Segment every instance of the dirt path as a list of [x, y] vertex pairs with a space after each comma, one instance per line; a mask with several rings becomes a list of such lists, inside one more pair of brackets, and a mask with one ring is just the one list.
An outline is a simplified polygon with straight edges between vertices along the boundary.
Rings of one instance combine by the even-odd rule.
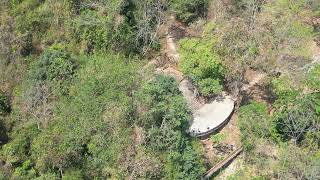
[[245, 76], [249, 83], [242, 86], [241, 92], [242, 91], [247, 91], [247, 92], [249, 91], [255, 86], [261, 82], [262, 79], [266, 77], [266, 74], [264, 73], [258, 72], [250, 69], [246, 71]]
[[197, 96], [197, 91], [194, 85], [184, 76], [182, 72], [180, 72], [177, 66], [180, 60], [180, 56], [178, 52], [177, 42], [179, 39], [184, 37], [186, 28], [180, 23], [176, 21], [174, 15], [169, 15], [167, 18], [166, 24], [164, 24], [162, 28], [162, 32], [164, 37], [161, 41], [162, 47], [161, 51], [162, 53], [162, 59], [166, 59], [166, 63], [156, 69], [156, 73], [160, 74], [160, 73], [169, 75], [175, 78], [179, 84], [179, 88], [183, 95], [186, 99], [189, 106], [191, 107], [192, 111], [195, 111], [205, 104], [204, 99], [201, 97]]

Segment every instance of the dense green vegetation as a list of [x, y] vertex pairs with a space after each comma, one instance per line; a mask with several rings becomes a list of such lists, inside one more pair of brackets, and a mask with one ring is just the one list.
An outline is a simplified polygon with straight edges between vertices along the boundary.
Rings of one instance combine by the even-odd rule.
[[[161, 53], [159, 29], [167, 20], [165, 16], [173, 13], [179, 22], [176, 26], [185, 26], [187, 36], [178, 42], [181, 59], [178, 67], [198, 87], [200, 95], [211, 98], [225, 91], [238, 98], [236, 113], [241, 134], [241, 143], [244, 148], [243, 165], [230, 179], [319, 179], [320, 157], [320, 66], [315, 54], [319, 45], [320, 2], [316, 0], [225, 0], [87, 0], [2, 0], [0, 4], [0, 179], [199, 179], [206, 169], [203, 156], [205, 152], [199, 140], [188, 135], [187, 130], [192, 114], [173, 77], [161, 75], [146, 79], [141, 70], [148, 59]], [[249, 69], [264, 73], [266, 77], [259, 87], [261, 94], [259, 99], [242, 89], [244, 84], [250, 84], [245, 77], [245, 72]], [[216, 144], [225, 139], [224, 134], [215, 134], [210, 139]]]
[[7, 98], [3, 92], [1, 90], [0, 92], [0, 114], [3, 115], [9, 112], [9, 107], [10, 109]]
[[209, 1], [207, 0], [172, 0], [171, 2], [170, 0], [170, 5], [173, 10], [176, 14], [177, 18], [181, 21], [188, 24], [196, 20], [200, 17], [205, 17], [207, 13], [207, 7], [208, 9]]
[[182, 97], [175, 81], [172, 77], [156, 76], [155, 79], [144, 87], [140, 95], [144, 99], [140, 101], [140, 106], [144, 106], [149, 105], [149, 109], [147, 111], [140, 115], [139, 123], [141, 127], [145, 128], [147, 137], [146, 142], [152, 150], [159, 153], [159, 156], [165, 156], [165, 179], [198, 179], [205, 171], [199, 150], [199, 144], [197, 144], [186, 135], [186, 129], [188, 125], [188, 122], [191, 118], [191, 114], [183, 97]]
[[[242, 141], [245, 151], [246, 168], [238, 171], [234, 178], [247, 178], [253, 174], [257, 177], [265, 179], [275, 178], [278, 179], [316, 179], [320, 176], [318, 172], [320, 160], [319, 152], [320, 113], [319, 115], [320, 95], [318, 86], [319, 74], [318, 75], [319, 65], [313, 63], [319, 60], [311, 60], [313, 47], [312, 45], [313, 37], [318, 36], [319, 32], [314, 25], [306, 22], [302, 19], [315, 17], [320, 6], [316, 1], [296, 1], [282, 0], [280, 1], [272, 1], [264, 3], [259, 1], [249, 1], [245, 3], [240, 3], [234, 8], [244, 8], [244, 13], [239, 13], [238, 16], [245, 21], [246, 17], [252, 21], [248, 24], [244, 23], [243, 26], [253, 29], [248, 33], [248, 43], [239, 44], [249, 46], [244, 48], [243, 55], [246, 59], [241, 60], [238, 64], [245, 68], [248, 65], [257, 69], [265, 71], [269, 75], [269, 79], [265, 83], [265, 89], [271, 90], [269, 96], [273, 97], [264, 102], [259, 102], [252, 100], [243, 104], [239, 111], [239, 120], [238, 124], [242, 135]], [[274, 26], [270, 25], [271, 31], [263, 27], [272, 21]], [[255, 18], [245, 12], [251, 13], [255, 13]], [[276, 47], [270, 51], [266, 47]], [[275, 76], [274, 69], [280, 72]], [[268, 37], [266, 42], [263, 36]], [[258, 7], [260, 10], [254, 9]]]
[[166, 2], [152, 0], [148, 1], [129, 1], [123, 0], [103, 1], [51, 1], [21, 0], [1, 2], [1, 22], [0, 26], [1, 54], [1, 82], [0, 105], [1, 165], [0, 170], [2, 179], [100, 179], [111, 178], [116, 179], [133, 178], [198, 179], [205, 170], [201, 157], [202, 151], [200, 144], [188, 136], [186, 132], [191, 113], [177, 87], [175, 80], [169, 77], [158, 76], [149, 83], [144, 83], [138, 73], [147, 54], [159, 48], [158, 38], [155, 33], [163, 18], [163, 10], [167, 7]]
[[[180, 41], [180, 45], [181, 59], [180, 67], [183, 73], [189, 76], [195, 83], [198, 87], [201, 93], [206, 96], [218, 94], [223, 90], [223, 86], [222, 86], [224, 74], [224, 68], [222, 64], [219, 56], [212, 48], [215, 42], [215, 37], [208, 33], [209, 34], [204, 33], [203, 37], [198, 39], [197, 38], [189, 39], [184, 39]], [[209, 32], [213, 30], [212, 24], [208, 24], [207, 28]]]

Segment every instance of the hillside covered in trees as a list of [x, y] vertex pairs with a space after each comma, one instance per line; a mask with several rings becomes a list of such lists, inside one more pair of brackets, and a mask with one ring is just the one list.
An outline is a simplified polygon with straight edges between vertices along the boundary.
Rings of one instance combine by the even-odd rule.
[[[243, 147], [244, 151], [231, 165], [233, 170], [224, 169], [213, 175], [212, 179], [320, 179], [320, 0], [0, 0], [0, 179], [65, 179], [200, 179], [207, 170], [228, 155], [234, 146]], [[155, 73], [158, 68], [169, 67], [179, 72], [192, 83], [202, 101], [207, 102], [226, 92], [235, 99], [235, 109], [227, 124], [220, 130], [203, 139], [192, 137], [187, 133], [194, 114], [179, 88], [179, 82], [173, 77], [165, 73]], [[167, 52], [165, 38], [169, 35], [174, 37], [178, 55]], [[173, 62], [172, 56], [180, 57], [180, 62]]]

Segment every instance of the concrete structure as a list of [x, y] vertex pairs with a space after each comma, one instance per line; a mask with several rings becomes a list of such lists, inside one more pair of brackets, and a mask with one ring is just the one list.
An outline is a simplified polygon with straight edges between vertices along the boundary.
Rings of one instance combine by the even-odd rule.
[[228, 120], [234, 109], [234, 100], [229, 96], [224, 93], [216, 98], [212, 102], [205, 104], [203, 100], [198, 96], [198, 92], [196, 88], [188, 78], [184, 78], [181, 72], [169, 67], [170, 68], [164, 69], [157, 69], [155, 74], [165, 74], [171, 76], [175, 78], [179, 84], [179, 89], [182, 93], [192, 111], [193, 115], [193, 119], [190, 123], [190, 127], [188, 132], [192, 136], [198, 137], [205, 136], [215, 131], [224, 125]]
[[[215, 100], [210, 103], [205, 104], [205, 98], [200, 97], [197, 89], [188, 78], [184, 77], [183, 73], [179, 71], [176, 67], [180, 60], [178, 49], [176, 43], [176, 37], [173, 32], [169, 32], [169, 28], [166, 34], [164, 50], [166, 58], [167, 56], [170, 63], [168, 67], [157, 68], [155, 74], [164, 74], [172, 76], [176, 79], [179, 85], [179, 90], [181, 91], [193, 113], [193, 119], [190, 123], [189, 133], [193, 136], [199, 137], [207, 135], [215, 131], [227, 122], [229, 117], [232, 113], [234, 108], [234, 102], [230, 96], [224, 95], [215, 99]], [[173, 16], [171, 18], [175, 19]]]
[[190, 126], [189, 131], [190, 135], [198, 137], [207, 135], [215, 131], [225, 124], [228, 120], [228, 119], [231, 115], [234, 109], [234, 100], [229, 96], [226, 95], [219, 97], [210, 103], [206, 104], [196, 111], [194, 112], [193, 116], [193, 120], [190, 124]]

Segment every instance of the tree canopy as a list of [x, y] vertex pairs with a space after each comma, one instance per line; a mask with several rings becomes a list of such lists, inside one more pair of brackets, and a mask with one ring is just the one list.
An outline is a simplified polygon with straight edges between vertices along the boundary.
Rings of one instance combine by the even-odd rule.
[[[318, 0], [148, 0], [1, 0], [0, 5], [0, 179], [201, 179], [207, 169], [231, 153], [235, 145], [244, 147], [244, 153], [238, 160], [242, 163], [228, 179], [319, 179], [320, 135], [320, 100], [319, 29], [320, 4]], [[194, 86], [190, 87], [200, 107], [223, 94], [234, 96], [236, 107], [226, 126], [204, 141], [190, 136], [187, 132], [194, 113], [190, 108], [179, 88], [180, 72], [181, 78], [187, 78]], [[179, 61], [172, 62], [168, 46], [168, 38], [177, 50]], [[176, 79], [167, 73], [168, 69], [178, 73]], [[226, 142], [226, 150], [217, 147]], [[218, 157], [211, 161], [212, 156]]]

